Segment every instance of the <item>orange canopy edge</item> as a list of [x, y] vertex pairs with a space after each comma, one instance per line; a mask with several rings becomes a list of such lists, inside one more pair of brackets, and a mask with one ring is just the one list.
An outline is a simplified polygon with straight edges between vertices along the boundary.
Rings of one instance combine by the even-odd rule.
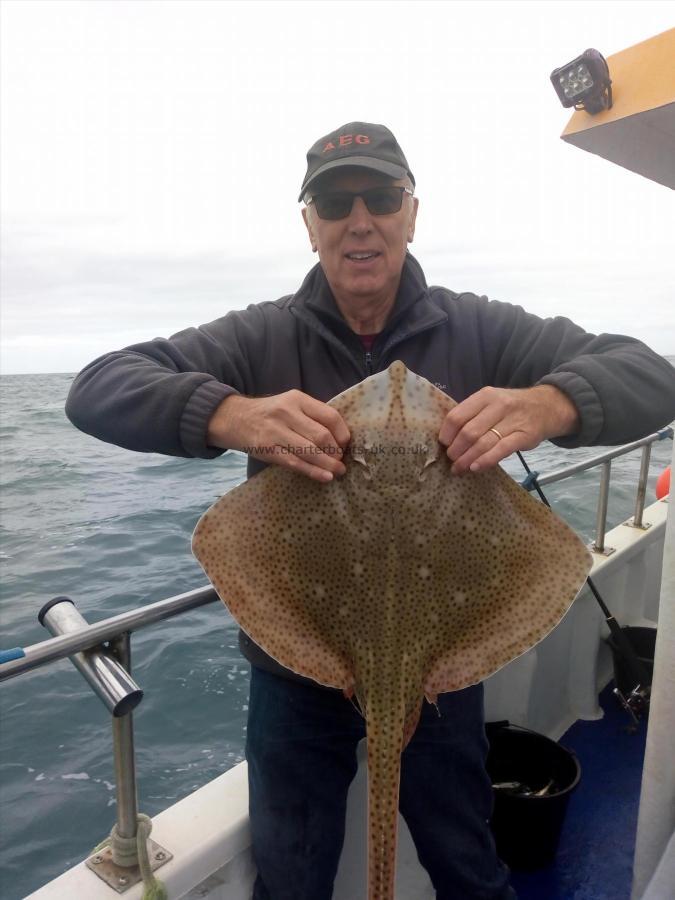
[[662, 33], [607, 58], [612, 85], [613, 107], [592, 116], [584, 110], [575, 111], [561, 136], [563, 140], [609, 160], [654, 181], [675, 189], [675, 28]]

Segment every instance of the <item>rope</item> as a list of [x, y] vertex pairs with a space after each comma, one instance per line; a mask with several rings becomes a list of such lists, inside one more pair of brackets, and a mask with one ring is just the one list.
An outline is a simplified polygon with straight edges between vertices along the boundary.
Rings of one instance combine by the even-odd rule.
[[151, 868], [148, 853], [148, 839], [152, 829], [152, 820], [146, 815], [138, 813], [137, 822], [137, 833], [135, 837], [126, 838], [119, 835], [116, 823], [112, 828], [109, 836], [95, 848], [93, 852], [98, 852], [106, 846], [111, 846], [114, 865], [129, 868], [138, 865], [144, 886], [143, 900], [168, 900], [168, 893], [162, 882], [155, 878]]
[[137, 841], [138, 845], [137, 849], [138, 863], [145, 888], [142, 900], [168, 900], [168, 894], [164, 885], [159, 880], [155, 878], [150, 865], [148, 854], [147, 843], [152, 827], [152, 822], [149, 816], [139, 814], [138, 818]]

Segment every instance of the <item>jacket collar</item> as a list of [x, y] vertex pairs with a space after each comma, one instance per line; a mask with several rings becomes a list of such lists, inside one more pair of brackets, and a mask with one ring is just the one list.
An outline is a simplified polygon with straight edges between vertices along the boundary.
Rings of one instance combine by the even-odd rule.
[[[419, 262], [408, 252], [402, 270], [401, 280], [392, 312], [381, 334], [381, 340], [389, 344], [399, 336], [405, 337], [445, 321], [448, 317], [429, 299], [429, 292], [423, 271]], [[293, 312], [309, 324], [319, 324], [321, 332], [327, 327], [346, 341], [354, 340], [354, 333], [340, 312], [321, 266], [317, 264], [310, 270], [290, 304]]]

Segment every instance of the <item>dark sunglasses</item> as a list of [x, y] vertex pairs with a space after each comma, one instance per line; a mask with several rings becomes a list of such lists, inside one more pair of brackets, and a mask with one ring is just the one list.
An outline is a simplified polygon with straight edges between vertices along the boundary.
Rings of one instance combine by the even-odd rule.
[[320, 193], [311, 197], [306, 201], [307, 205], [314, 204], [317, 214], [321, 219], [332, 220], [338, 220], [346, 217], [350, 214], [355, 198], [361, 197], [370, 213], [377, 216], [393, 214], [401, 210], [403, 193], [413, 196], [413, 191], [405, 187], [393, 186], [376, 187], [360, 192], [341, 191]]

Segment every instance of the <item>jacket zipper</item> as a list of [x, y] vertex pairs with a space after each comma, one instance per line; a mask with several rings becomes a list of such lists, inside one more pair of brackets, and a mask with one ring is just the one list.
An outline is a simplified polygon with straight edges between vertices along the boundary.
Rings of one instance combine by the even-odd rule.
[[[382, 358], [401, 342], [411, 337], [415, 337], [419, 334], [436, 327], [441, 324], [443, 320], [439, 320], [404, 334], [392, 335], [393, 339], [386, 343], [378, 357], [377, 368], [373, 362], [372, 350], [365, 352], [364, 359], [366, 372], [368, 376], [381, 368]], [[360, 369], [358, 359], [341, 340], [327, 328], [313, 319], [300, 314], [295, 310], [291, 310], [295, 315], [320, 334], [334, 346], [338, 348]]]
[[395, 335], [397, 334], [392, 335], [393, 340], [390, 339], [381, 350], [379, 359], [381, 360], [384, 356], [389, 355], [394, 347], [411, 337], [416, 337], [420, 334], [437, 327], [443, 323], [440, 321], [435, 321], [416, 330], [414, 329], [407, 333]]

